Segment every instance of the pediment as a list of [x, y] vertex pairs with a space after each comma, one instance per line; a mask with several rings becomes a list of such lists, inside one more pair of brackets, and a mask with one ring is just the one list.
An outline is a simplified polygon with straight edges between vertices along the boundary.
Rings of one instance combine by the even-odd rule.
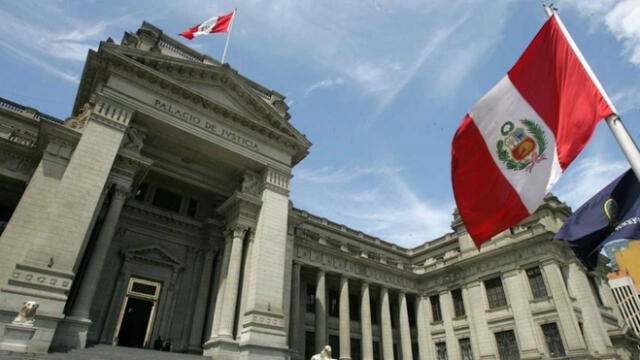
[[123, 251], [124, 258], [134, 259], [138, 261], [142, 261], [149, 262], [170, 267], [179, 268], [183, 267], [182, 263], [168, 252], [160, 247], [156, 246], [148, 246], [144, 247], [134, 248]]

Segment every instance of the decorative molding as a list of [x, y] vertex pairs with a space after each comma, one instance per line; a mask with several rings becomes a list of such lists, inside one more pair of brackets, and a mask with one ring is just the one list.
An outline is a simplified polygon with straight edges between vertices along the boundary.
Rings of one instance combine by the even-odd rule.
[[269, 167], [268, 166], [263, 175], [264, 188], [276, 192], [289, 197], [289, 182], [292, 176]]
[[45, 154], [53, 157], [58, 158], [65, 160], [69, 160], [73, 153], [76, 144], [68, 140], [58, 137], [54, 136], [50, 136], [48, 143], [45, 149]]
[[126, 130], [133, 115], [133, 110], [130, 110], [119, 104], [117, 104], [104, 98], [99, 98], [92, 110], [91, 119], [122, 131]]
[[138, 125], [131, 125], [127, 130], [123, 138], [121, 148], [125, 150], [128, 150], [139, 154], [144, 144], [146, 137], [147, 130]]
[[240, 192], [246, 194], [254, 196], [259, 198], [261, 196], [262, 192], [261, 180], [259, 175], [252, 171], [248, 170], [243, 173], [242, 180], [240, 187]]
[[183, 263], [178, 260], [169, 253], [160, 247], [156, 246], [145, 247], [122, 250], [122, 254], [126, 261], [132, 262], [132, 260], [151, 263], [158, 265], [172, 268], [174, 272], [178, 271], [184, 267]]
[[67, 118], [64, 122], [64, 126], [78, 131], [80, 132], [84, 129], [93, 109], [93, 105], [87, 101], [82, 107], [78, 115]]
[[71, 289], [73, 274], [56, 271], [50, 268], [45, 268], [24, 264], [17, 264], [8, 282], [11, 285], [33, 288], [61, 294], [67, 294], [65, 293]]

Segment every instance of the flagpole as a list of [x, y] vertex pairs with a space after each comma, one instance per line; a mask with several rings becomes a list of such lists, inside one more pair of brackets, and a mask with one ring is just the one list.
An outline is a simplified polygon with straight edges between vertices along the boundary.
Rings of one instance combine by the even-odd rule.
[[234, 22], [237, 10], [235, 7], [231, 21], [229, 25], [229, 29], [222, 56], [221, 61], [222, 64], [224, 64], [224, 62], [226, 55], [230, 37], [232, 29], [233, 23]]
[[[617, 141], [637, 178], [640, 180], [640, 150], [624, 125], [619, 115], [614, 112], [606, 118], [606, 122], [616, 141]], [[563, 28], [564, 26], [560, 18], [556, 13], [557, 8], [554, 8], [552, 3], [545, 3], [543, 6], [546, 13], [549, 17], [556, 15], [556, 18]], [[598, 87], [601, 88], [601, 85], [585, 61], [584, 65], [591, 74]], [[602, 92], [612, 108], [615, 112], [615, 108], [602, 88]]]

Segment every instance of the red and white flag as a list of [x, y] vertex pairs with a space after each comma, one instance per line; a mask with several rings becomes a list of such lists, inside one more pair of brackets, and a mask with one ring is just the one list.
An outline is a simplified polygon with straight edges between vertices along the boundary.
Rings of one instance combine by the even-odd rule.
[[197, 36], [209, 34], [211, 33], [226, 32], [228, 31], [233, 17], [236, 11], [234, 11], [225, 15], [213, 17], [184, 31], [178, 34], [190, 40]]
[[477, 246], [502, 231], [518, 223], [536, 210], [546, 194], [590, 139], [598, 120], [615, 113], [615, 109], [602, 87], [559, 18], [554, 14], [547, 21], [510, 71], [485, 95], [475, 104], [459, 126], [452, 143], [452, 182], [457, 205], [467, 230]]

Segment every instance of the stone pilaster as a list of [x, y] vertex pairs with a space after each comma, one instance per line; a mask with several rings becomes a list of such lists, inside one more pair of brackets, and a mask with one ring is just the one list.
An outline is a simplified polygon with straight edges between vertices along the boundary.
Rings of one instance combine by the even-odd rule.
[[543, 349], [544, 344], [537, 344], [538, 335], [536, 337], [536, 325], [533, 319], [529, 305], [529, 296], [524, 295], [529, 293], [524, 273], [520, 269], [516, 269], [503, 274], [504, 283], [516, 326], [516, 331], [519, 341], [519, 348], [522, 359], [540, 359], [544, 354], [538, 349]]
[[443, 326], [445, 330], [446, 337], [447, 351], [448, 356], [453, 359], [456, 359], [460, 357], [459, 350], [459, 346], [458, 342], [453, 325], [454, 310], [453, 309], [453, 302], [451, 294], [449, 291], [444, 291], [439, 294], [443, 322]]
[[349, 293], [349, 280], [346, 276], [341, 276], [340, 284], [339, 315], [339, 328], [340, 350], [340, 360], [344, 359], [348, 360], [351, 359], [351, 355], [350, 332], [351, 334], [350, 325]]
[[402, 356], [402, 360], [413, 360], [412, 350], [411, 343], [411, 337], [408, 314], [406, 295], [404, 292], [400, 292], [398, 297], [399, 301], [399, 313], [400, 337]]
[[223, 309], [223, 301], [227, 274], [230, 258], [232, 244], [229, 237], [226, 237], [224, 251], [222, 255], [219, 269], [218, 284], [217, 288], [211, 290], [216, 290], [215, 294], [212, 293], [211, 299], [215, 299], [213, 319], [211, 326], [209, 342], [218, 337], [220, 325], [221, 313]]
[[381, 302], [381, 331], [383, 351], [383, 358], [386, 360], [394, 360], [393, 344], [392, 333], [391, 318], [389, 296], [388, 288], [382, 287], [380, 296]]
[[369, 284], [366, 282], [362, 282], [360, 299], [361, 301], [360, 305], [361, 315], [361, 353], [362, 359], [373, 359], [373, 344], [372, 327], [371, 312], [370, 293]]
[[430, 329], [429, 312], [430, 311], [429, 307], [428, 298], [420, 296], [417, 301], [417, 309], [416, 314], [417, 318], [416, 322], [417, 324], [419, 353], [420, 359], [429, 359], [432, 355], [432, 342]]
[[473, 305], [468, 308], [470, 315], [470, 322], [473, 322], [474, 338], [477, 344], [479, 359], [496, 359], [497, 349], [495, 349], [493, 336], [491, 331], [489, 330], [485, 312], [487, 308], [486, 301], [486, 297], [483, 290], [483, 286], [481, 281], [475, 281], [466, 285], [467, 290], [470, 298], [475, 300], [474, 301]]
[[573, 306], [573, 301], [567, 289], [558, 263], [554, 260], [549, 260], [542, 263], [542, 269], [549, 286], [549, 292], [553, 299], [553, 302], [557, 310], [560, 324], [558, 325], [562, 330], [567, 348], [567, 355], [586, 354], [587, 350], [585, 342], [579, 328], [578, 321]]
[[85, 270], [83, 278], [70, 314], [57, 328], [52, 348], [60, 350], [85, 347], [88, 330], [91, 324], [90, 311], [107, 256], [117, 225], [123, 207], [130, 189], [125, 187], [115, 186], [113, 192], [106, 215], [92, 253], [87, 255], [90, 259]]
[[197, 293], [197, 297], [192, 320], [191, 331], [189, 335], [188, 347], [188, 351], [193, 352], [200, 352], [202, 349], [202, 344], [201, 342], [203, 329], [205, 325], [206, 315], [206, 302], [210, 291], [211, 279], [213, 272], [213, 260], [215, 256], [215, 251], [212, 247], [205, 250], [200, 281]]
[[317, 283], [315, 297], [315, 342], [316, 352], [320, 352], [324, 346], [328, 344], [327, 329], [327, 310], [326, 287], [326, 275], [324, 271], [318, 268], [317, 275]]
[[225, 287], [221, 316], [220, 329], [218, 335], [220, 338], [233, 339], [234, 316], [236, 308], [238, 291], [240, 283], [240, 273], [241, 267], [243, 242], [247, 229], [240, 226], [229, 231], [229, 236], [231, 240], [231, 250]]
[[[48, 314], [50, 321], [42, 321], [29, 351], [45, 352], [49, 349], [53, 334], [58, 322], [63, 316], [62, 312], [66, 302], [66, 292], [70, 289], [75, 264], [101, 195], [102, 189], [106, 183], [125, 131], [134, 112], [109, 99], [99, 96], [88, 116], [82, 134], [57, 124], [51, 124], [41, 130], [67, 134], [67, 138], [51, 149], [43, 159], [32, 177], [34, 187], [26, 191], [2, 236], [1, 247], [10, 253], [9, 258], [0, 258], [0, 281], [4, 286], [0, 291], [0, 322], [7, 322], [25, 300], [34, 300], [40, 303], [38, 314]], [[23, 230], [16, 230], [17, 226], [33, 219], [34, 213], [38, 218], [36, 229], [32, 224]], [[33, 198], [43, 192], [51, 192], [42, 198]], [[74, 137], [79, 139], [73, 150], [73, 141], [68, 141]], [[53, 156], [57, 151], [63, 158]]]

